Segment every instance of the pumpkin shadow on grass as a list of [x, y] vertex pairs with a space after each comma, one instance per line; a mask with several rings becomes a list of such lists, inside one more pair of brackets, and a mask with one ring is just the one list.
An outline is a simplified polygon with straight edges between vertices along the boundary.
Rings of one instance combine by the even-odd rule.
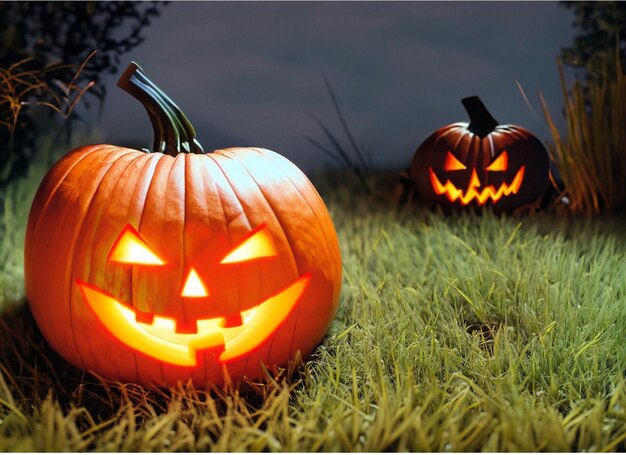
[[64, 408], [69, 407], [71, 402], [75, 405], [88, 407], [90, 411], [97, 412], [114, 407], [113, 396], [106, 394], [103, 386], [98, 383], [97, 379], [68, 364], [49, 346], [38, 329], [25, 300], [13, 305], [0, 313], [0, 370], [3, 375], [10, 398], [18, 408], [25, 410], [35, 407], [51, 395]]
[[[131, 407], [137, 423], [168, 411], [173, 402], [179, 402], [187, 409], [208, 409], [218, 417], [226, 414], [228, 408], [244, 409], [248, 412], [261, 409], [269, 399], [301, 385], [300, 375], [303, 368], [298, 358], [288, 370], [274, 371], [272, 379], [226, 386], [222, 388], [209, 385], [206, 390], [196, 389], [191, 382], [166, 389], [111, 381], [83, 371], [69, 364], [50, 347], [39, 330], [25, 299], [0, 311], [0, 399], [26, 413], [38, 408], [44, 401], [53, 399], [65, 414], [75, 408], [83, 408], [97, 421], [122, 418], [125, 410]], [[89, 426], [89, 419], [84, 423]]]

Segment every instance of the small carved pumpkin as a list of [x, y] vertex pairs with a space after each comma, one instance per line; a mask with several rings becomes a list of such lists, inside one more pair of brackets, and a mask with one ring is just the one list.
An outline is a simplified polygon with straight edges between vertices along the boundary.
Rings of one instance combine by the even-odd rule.
[[334, 227], [325, 205], [309, 180], [290, 161], [271, 151], [257, 148], [234, 148], [204, 153], [195, 139], [194, 129], [176, 105], [147, 79], [139, 67], [132, 63], [117, 84], [144, 103], [155, 129], [154, 154], [105, 144], [77, 148], [57, 162], [45, 177], [35, 197], [29, 217], [25, 245], [26, 294], [36, 322], [50, 345], [72, 364], [115, 380], [168, 385], [190, 379], [198, 385], [223, 384], [227, 376], [233, 379], [262, 377], [265, 367], [285, 366], [299, 353], [306, 357], [323, 337], [337, 310], [341, 281], [341, 257]]
[[421, 198], [428, 203], [444, 206], [471, 207], [492, 206], [495, 212], [510, 211], [539, 199], [545, 192], [549, 176], [549, 161], [546, 149], [534, 135], [522, 127], [511, 125], [498, 125], [477, 96], [461, 100], [470, 117], [470, 123], [457, 123], [442, 127], [425, 140], [416, 151], [410, 167], [410, 175]]

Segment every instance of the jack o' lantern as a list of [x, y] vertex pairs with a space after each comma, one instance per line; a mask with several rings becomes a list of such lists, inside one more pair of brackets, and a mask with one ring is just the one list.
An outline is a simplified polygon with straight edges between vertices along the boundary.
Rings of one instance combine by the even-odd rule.
[[478, 97], [469, 97], [461, 100], [470, 118], [470, 123], [456, 123], [442, 127], [425, 140], [416, 151], [410, 167], [410, 174], [420, 196], [425, 202], [442, 206], [471, 207], [491, 206], [496, 212], [509, 211], [535, 201], [544, 194], [549, 179], [549, 162], [547, 150], [534, 135], [524, 128], [513, 125], [501, 125], [492, 117]]
[[153, 153], [108, 145], [83, 146], [70, 152], [52, 167], [41, 184], [30, 211], [25, 242], [25, 279], [27, 298], [38, 326], [50, 345], [73, 365], [116, 380], [167, 385], [191, 379], [195, 384], [222, 384], [227, 379], [260, 378], [267, 367], [286, 366], [294, 357], [308, 355], [323, 337], [337, 310], [341, 281], [341, 258], [334, 225], [322, 200], [306, 176], [288, 160], [271, 151], [257, 148], [233, 148], [204, 153], [195, 138], [195, 131], [180, 109], [144, 75], [137, 65], [131, 64], [117, 84], [145, 105], [155, 132]]

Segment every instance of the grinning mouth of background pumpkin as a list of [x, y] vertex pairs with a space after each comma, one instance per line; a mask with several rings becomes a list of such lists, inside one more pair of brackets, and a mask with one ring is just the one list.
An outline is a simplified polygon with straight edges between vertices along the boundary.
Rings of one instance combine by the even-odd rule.
[[521, 186], [524, 177], [525, 169], [522, 165], [509, 185], [505, 181], [496, 189], [492, 184], [481, 189], [480, 188], [481, 183], [475, 170], [473, 170], [467, 189], [465, 190], [457, 188], [449, 179], [445, 184], [442, 184], [433, 169], [429, 168], [431, 184], [437, 195], [445, 195], [451, 203], [458, 200], [462, 205], [466, 205], [475, 200], [481, 206], [490, 199], [494, 203], [498, 202], [501, 198], [513, 194], [517, 194]]
[[176, 319], [154, 315], [151, 323], [139, 322], [137, 312], [127, 305], [122, 303], [104, 291], [80, 279], [76, 281], [87, 304], [97, 318], [113, 336], [131, 348], [164, 362], [180, 366], [192, 367], [197, 365], [197, 351], [216, 349], [221, 351], [218, 358], [221, 363], [232, 361], [245, 355], [266, 341], [283, 323], [298, 304], [311, 278], [310, 272], [301, 276], [289, 286], [250, 309], [241, 312], [242, 324], [236, 327], [225, 327], [225, 318], [201, 319], [197, 321], [197, 333], [186, 334], [176, 333]]

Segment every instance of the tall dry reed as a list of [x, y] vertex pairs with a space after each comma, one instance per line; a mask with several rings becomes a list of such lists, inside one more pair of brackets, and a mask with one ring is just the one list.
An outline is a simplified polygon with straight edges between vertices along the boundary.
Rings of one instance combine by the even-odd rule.
[[[542, 106], [554, 143], [550, 151], [562, 179], [572, 212], [588, 215], [611, 214], [626, 210], [626, 77], [619, 69], [614, 78], [606, 78], [598, 82], [584, 84], [577, 80], [569, 90], [565, 81], [563, 67], [559, 61], [559, 71], [563, 93], [566, 133], [564, 137], [558, 131], [545, 99], [541, 97]], [[615, 68], [622, 68], [618, 63]]]

